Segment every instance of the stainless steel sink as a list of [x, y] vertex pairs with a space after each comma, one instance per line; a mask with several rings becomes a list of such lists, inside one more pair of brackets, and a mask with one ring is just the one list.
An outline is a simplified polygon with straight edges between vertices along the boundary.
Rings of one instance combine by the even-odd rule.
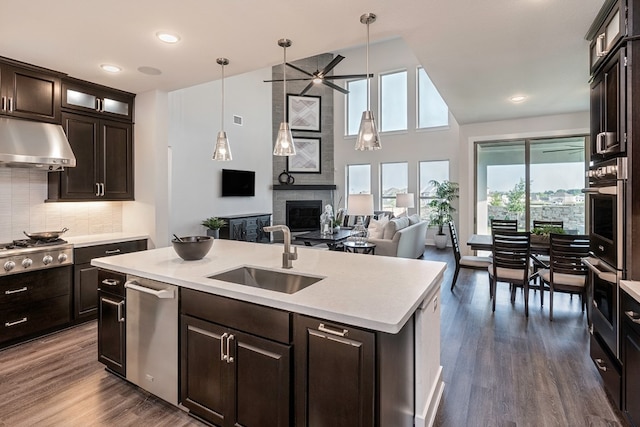
[[285, 293], [292, 294], [313, 284], [325, 278], [283, 272], [263, 269], [254, 267], [244, 266], [231, 270], [210, 276], [209, 278], [228, 282]]

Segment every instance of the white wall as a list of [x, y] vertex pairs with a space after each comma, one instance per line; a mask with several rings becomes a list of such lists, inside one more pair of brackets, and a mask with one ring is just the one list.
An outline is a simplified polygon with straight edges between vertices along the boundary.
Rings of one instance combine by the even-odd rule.
[[[271, 67], [249, 73], [225, 78], [225, 128], [230, 142], [233, 160], [229, 162], [219, 162], [211, 160], [217, 134], [221, 129], [220, 117], [221, 101], [221, 84], [219, 80], [169, 93], [169, 149], [170, 175], [169, 232], [184, 236], [204, 234], [205, 228], [199, 224], [203, 219], [214, 216], [254, 213], [270, 213], [272, 209], [272, 167], [271, 84], [262, 82], [271, 78]], [[256, 171], [256, 197], [221, 197], [221, 172], [222, 168]], [[243, 126], [233, 124], [233, 114], [243, 117]], [[227, 71], [234, 65], [232, 60]], [[211, 72], [217, 74], [220, 70]]]

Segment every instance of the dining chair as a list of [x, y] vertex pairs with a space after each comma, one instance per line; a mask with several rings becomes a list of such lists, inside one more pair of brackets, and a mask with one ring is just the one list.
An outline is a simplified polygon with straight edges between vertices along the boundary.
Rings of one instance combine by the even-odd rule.
[[560, 292], [580, 295], [582, 311], [585, 309], [587, 298], [587, 267], [583, 264], [581, 260], [589, 255], [589, 237], [586, 235], [572, 235], [551, 233], [550, 236], [550, 259], [549, 268], [541, 270], [538, 272], [542, 281], [548, 285], [550, 294], [550, 310], [549, 312], [550, 320], [553, 320], [553, 298], [554, 292]]
[[496, 231], [504, 231], [517, 232], [517, 220], [501, 219], [491, 219], [491, 227], [492, 235]]
[[[534, 274], [541, 269], [548, 268], [550, 260], [549, 255], [543, 254], [537, 254], [534, 256], [532, 256]], [[547, 227], [551, 227], [563, 229], [564, 222], [561, 220], [533, 220], [533, 229], [538, 228]], [[539, 286], [544, 290], [544, 284], [541, 283]], [[543, 303], [542, 294], [541, 296], [541, 304]]]
[[[452, 220], [448, 223], [451, 239], [456, 265], [455, 271], [453, 277], [451, 287], [452, 292], [456, 283], [460, 268], [481, 269], [486, 269], [491, 263], [491, 257], [477, 256], [461, 255], [458, 236], [454, 222]], [[490, 292], [492, 291], [490, 287]]]
[[497, 282], [505, 282], [510, 284], [511, 292], [511, 302], [515, 302], [515, 291], [518, 286], [524, 288], [525, 314], [528, 318], [529, 283], [531, 275], [531, 272], [529, 259], [530, 255], [530, 232], [511, 232], [495, 230], [493, 235], [492, 264], [488, 267], [489, 279], [493, 297], [492, 308], [494, 312], [497, 298], [496, 291]]

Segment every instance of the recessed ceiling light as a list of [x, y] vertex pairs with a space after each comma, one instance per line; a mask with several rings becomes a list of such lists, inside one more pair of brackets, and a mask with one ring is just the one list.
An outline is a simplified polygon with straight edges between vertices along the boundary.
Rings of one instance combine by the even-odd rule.
[[180, 37], [177, 35], [165, 32], [159, 32], [157, 33], [156, 34], [157, 38], [166, 43], [170, 43], [171, 44], [176, 43], [180, 41]]
[[101, 64], [100, 66], [103, 70], [108, 72], [115, 73], [122, 71], [121, 67], [115, 66], [117, 65], [105, 64]]
[[515, 95], [517, 96], [512, 96], [510, 99], [511, 102], [518, 103], [525, 101], [527, 98], [526, 96], [522, 95]]

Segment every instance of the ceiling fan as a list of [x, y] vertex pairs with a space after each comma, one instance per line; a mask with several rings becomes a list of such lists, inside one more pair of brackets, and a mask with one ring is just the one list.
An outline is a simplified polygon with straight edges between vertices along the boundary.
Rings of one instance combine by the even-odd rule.
[[[325, 66], [323, 70], [317, 69], [315, 72], [311, 73], [296, 66], [290, 63], [286, 63], [286, 65], [308, 76], [304, 78], [295, 78], [291, 79], [287, 78], [287, 81], [309, 81], [309, 84], [298, 94], [301, 96], [305, 94], [316, 84], [323, 84], [344, 94], [348, 94], [350, 92], [328, 80], [345, 79], [357, 79], [366, 78], [368, 74], [339, 75], [341, 76], [328, 76], [326, 75], [346, 57], [337, 54], [330, 63]], [[282, 79], [278, 79], [274, 80], [266, 80], [263, 82], [279, 82], [284, 80]], [[369, 77], [373, 77], [373, 74], [369, 74]]]

